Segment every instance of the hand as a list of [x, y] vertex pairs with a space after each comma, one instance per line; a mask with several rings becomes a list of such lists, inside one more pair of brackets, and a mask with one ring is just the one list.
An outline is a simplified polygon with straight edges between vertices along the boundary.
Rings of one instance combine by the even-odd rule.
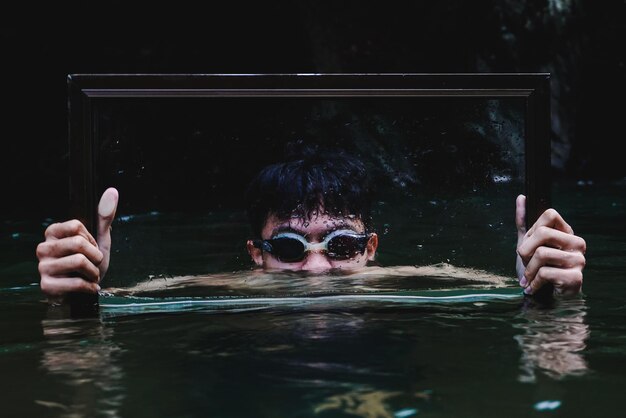
[[519, 281], [526, 294], [533, 294], [547, 283], [551, 283], [554, 287], [554, 294], [574, 295], [581, 291], [583, 276], [582, 272], [586, 261], [584, 256], [586, 249], [586, 242], [580, 237], [576, 236], [571, 228], [556, 210], [550, 209], [545, 211], [527, 232], [525, 225], [525, 208], [526, 198], [523, 194], [516, 199], [516, 224], [518, 233], [517, 254], [517, 272]]
[[119, 197], [117, 189], [109, 188], [103, 194], [98, 206], [98, 241], [91, 235], [83, 223], [75, 219], [60, 223], [51, 224], [45, 231], [45, 241], [38, 245], [36, 253], [39, 260], [40, 284], [42, 290], [51, 300], [62, 299], [65, 294], [72, 292], [97, 293], [100, 289], [99, 283], [104, 276], [109, 266], [111, 242], [110, 228], [115, 215]]

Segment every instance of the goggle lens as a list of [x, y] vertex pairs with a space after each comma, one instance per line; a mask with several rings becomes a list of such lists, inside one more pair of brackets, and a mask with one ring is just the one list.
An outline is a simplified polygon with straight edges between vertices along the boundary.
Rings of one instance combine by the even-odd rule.
[[305, 248], [304, 244], [295, 238], [282, 237], [270, 240], [272, 249], [271, 252], [275, 257], [284, 262], [297, 262], [302, 260], [305, 255]]
[[338, 260], [344, 260], [349, 259], [364, 251], [367, 241], [367, 237], [358, 237], [350, 235], [339, 235], [332, 238], [328, 243], [328, 255], [331, 259]]
[[358, 234], [351, 231], [334, 231], [320, 244], [310, 244], [300, 235], [289, 233], [285, 236], [281, 236], [268, 240], [261, 240], [255, 241], [255, 246], [269, 252], [280, 261], [285, 262], [297, 262], [301, 261], [305, 258], [307, 251], [317, 247], [325, 251], [330, 259], [337, 260], [347, 260], [361, 254], [365, 251], [370, 235], [364, 234]]

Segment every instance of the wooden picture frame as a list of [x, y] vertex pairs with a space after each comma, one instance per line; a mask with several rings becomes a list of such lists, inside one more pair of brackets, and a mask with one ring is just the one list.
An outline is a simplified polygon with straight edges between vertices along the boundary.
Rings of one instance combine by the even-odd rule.
[[[550, 206], [551, 189], [550, 174], [550, 75], [546, 73], [513, 73], [507, 74], [485, 73], [469, 74], [450, 74], [73, 74], [68, 76], [69, 142], [70, 169], [69, 188], [71, 217], [80, 219], [95, 236], [97, 231], [96, 227], [98, 194], [102, 190], [97, 190], [99, 121], [103, 101], [114, 99], [152, 99], [211, 98], [215, 99], [312, 98], [328, 99], [345, 98], [359, 99], [386, 98], [474, 98], [491, 99], [514, 98], [523, 100], [524, 193], [527, 197], [526, 206], [527, 224], [532, 224], [544, 210]], [[92, 312], [90, 307], [97, 306], [97, 296], [73, 295], [70, 304], [76, 315]]]
[[493, 99], [515, 97], [524, 100], [524, 120], [525, 190], [527, 197], [527, 223], [532, 224], [541, 212], [550, 206], [550, 77], [548, 73], [480, 74], [262, 74], [240, 75], [202, 74], [74, 74], [68, 76], [69, 139], [70, 159], [70, 198], [71, 216], [80, 219], [95, 233], [96, 206], [98, 197], [94, 186], [97, 169], [97, 149], [99, 104], [102, 100], [114, 98], [258, 98], [301, 97], [332, 98], [389, 98], [412, 97], [481, 98]]

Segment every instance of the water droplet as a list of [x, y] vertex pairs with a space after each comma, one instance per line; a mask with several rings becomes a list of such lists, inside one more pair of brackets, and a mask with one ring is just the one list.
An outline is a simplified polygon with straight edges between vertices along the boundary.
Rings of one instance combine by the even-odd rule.
[[507, 183], [511, 182], [512, 178], [510, 175], [497, 175], [497, 174], [492, 176], [492, 181], [495, 183]]
[[406, 418], [417, 414], [419, 410], [412, 408], [406, 408], [398, 411], [393, 414], [397, 418]]
[[547, 411], [554, 410], [560, 407], [561, 405], [561, 401], [557, 400], [547, 400], [536, 403], [533, 408], [538, 411]]

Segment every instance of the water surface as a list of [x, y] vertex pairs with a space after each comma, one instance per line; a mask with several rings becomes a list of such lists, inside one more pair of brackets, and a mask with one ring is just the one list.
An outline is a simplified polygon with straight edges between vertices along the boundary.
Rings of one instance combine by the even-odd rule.
[[[34, 248], [49, 220], [10, 221], [2, 224], [0, 270], [0, 355], [2, 416], [71, 417], [75, 416], [166, 417], [300, 417], [519, 416], [618, 417], [626, 377], [626, 302], [626, 192], [625, 185], [555, 186], [555, 205], [588, 244], [584, 291], [580, 298], [561, 299], [548, 306], [524, 297], [513, 283], [506, 254], [512, 251], [513, 240], [494, 244], [491, 234], [474, 240], [460, 253], [439, 256], [420, 232], [406, 238], [416, 244], [409, 256], [421, 257], [424, 265], [447, 263], [464, 267], [475, 257], [477, 268], [504, 281], [477, 280], [467, 277], [381, 274], [368, 277], [329, 276], [327, 281], [294, 275], [276, 283], [270, 276], [251, 276], [250, 266], [234, 236], [223, 231], [246, 230], [237, 216], [208, 232], [233, 250], [220, 258], [198, 255], [194, 244], [210, 246], [198, 217], [178, 226], [169, 247], [181, 248], [164, 259], [143, 263], [157, 247], [149, 221], [161, 226], [159, 234], [169, 234], [167, 215], [144, 214], [145, 221], [119, 220], [114, 227], [119, 251], [108, 285], [111, 294], [102, 296], [101, 314], [96, 318], [70, 319], [62, 309], [49, 308], [39, 291]], [[390, 253], [380, 261], [395, 266], [405, 247], [390, 240]], [[228, 268], [238, 272], [230, 283], [209, 282], [206, 278]], [[467, 233], [464, 220], [440, 232], [452, 236]], [[124, 235], [124, 225], [139, 226], [134, 232]], [[391, 239], [397, 221], [390, 219]], [[495, 267], [488, 270], [490, 256]]]

